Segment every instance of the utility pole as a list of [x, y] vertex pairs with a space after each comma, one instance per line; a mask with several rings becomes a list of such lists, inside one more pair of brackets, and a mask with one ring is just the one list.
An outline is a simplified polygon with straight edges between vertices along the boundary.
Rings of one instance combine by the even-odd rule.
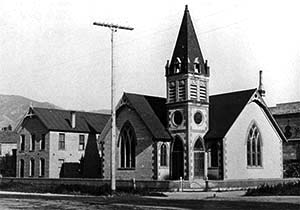
[[109, 28], [111, 31], [111, 132], [111, 182], [111, 189], [113, 193], [116, 189], [116, 179], [115, 175], [116, 167], [116, 152], [115, 154], [116, 148], [116, 112], [114, 104], [115, 103], [114, 99], [115, 93], [115, 85], [114, 76], [115, 78], [114, 71], [114, 34], [118, 29], [129, 30], [133, 30], [134, 28], [123, 26], [112, 24], [94, 22], [93, 25], [105, 27]]

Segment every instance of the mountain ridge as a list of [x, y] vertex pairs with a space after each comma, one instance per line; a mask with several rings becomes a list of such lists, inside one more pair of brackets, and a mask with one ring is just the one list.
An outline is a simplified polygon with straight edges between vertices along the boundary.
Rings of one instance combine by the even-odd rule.
[[11, 125], [13, 129], [14, 129], [17, 124], [22, 118], [27, 111], [30, 106], [46, 108], [49, 108], [64, 109], [60, 107], [48, 102], [41, 102], [27, 98], [23, 96], [17, 95], [10, 95], [0, 94], [0, 128], [3, 128], [9, 126], [7, 125]]

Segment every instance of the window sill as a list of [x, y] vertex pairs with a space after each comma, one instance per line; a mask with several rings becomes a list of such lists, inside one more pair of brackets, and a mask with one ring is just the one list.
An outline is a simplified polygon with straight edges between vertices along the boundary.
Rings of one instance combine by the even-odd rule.
[[134, 171], [136, 169], [134, 168], [118, 168], [118, 170], [123, 171], [127, 170], [130, 171]]
[[167, 166], [160, 166], [160, 169], [169, 169], [169, 167]]
[[219, 167], [218, 166], [214, 166], [212, 167], [208, 167], [208, 169], [219, 169]]
[[247, 169], [264, 169], [263, 166], [247, 166]]

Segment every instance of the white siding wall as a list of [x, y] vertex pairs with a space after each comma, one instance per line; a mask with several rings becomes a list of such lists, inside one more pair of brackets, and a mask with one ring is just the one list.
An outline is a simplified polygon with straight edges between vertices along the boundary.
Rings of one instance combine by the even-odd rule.
[[7, 154], [12, 155], [12, 151], [13, 149], [17, 149], [17, 144], [15, 143], [0, 143], [1, 144], [0, 149], [1, 149], [1, 153], [0, 157], [3, 156], [5, 156]]
[[58, 150], [59, 134], [64, 132], [50, 132], [49, 145], [49, 160], [50, 158], [49, 165], [49, 178], [59, 178], [59, 175], [62, 162], [61, 163], [60, 159], [65, 161], [63, 162], [78, 162], [78, 164], [80, 159], [84, 154], [84, 150], [79, 150], [79, 135], [84, 135], [85, 137], [85, 147], [86, 147], [88, 136], [88, 134], [82, 133], [64, 133], [65, 135], [65, 150]]
[[[245, 179], [268, 178], [282, 178], [282, 144], [280, 139], [272, 125], [263, 111], [258, 105], [252, 102], [246, 106], [226, 135], [224, 139], [224, 179]], [[259, 129], [262, 140], [262, 168], [247, 168], [247, 151], [246, 144], [247, 134], [250, 124], [254, 120]]]

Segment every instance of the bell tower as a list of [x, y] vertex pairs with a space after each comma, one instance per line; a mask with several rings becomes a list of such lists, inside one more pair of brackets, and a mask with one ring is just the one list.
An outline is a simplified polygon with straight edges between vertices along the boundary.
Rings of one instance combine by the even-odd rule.
[[[204, 153], [205, 147], [203, 137], [208, 130], [209, 104], [208, 88], [209, 76], [209, 67], [206, 60], [204, 61], [190, 15], [187, 5], [186, 7], [173, 53], [170, 63], [167, 60], [166, 68], [167, 100], [166, 104], [168, 112], [168, 129], [173, 137], [173, 141], [171, 146], [170, 169], [171, 178], [176, 179], [182, 178], [187, 180], [200, 179], [204, 178], [205, 171], [204, 160], [206, 155], [200, 156], [200, 163], [197, 158], [196, 150]], [[201, 161], [203, 158], [203, 164]]]

